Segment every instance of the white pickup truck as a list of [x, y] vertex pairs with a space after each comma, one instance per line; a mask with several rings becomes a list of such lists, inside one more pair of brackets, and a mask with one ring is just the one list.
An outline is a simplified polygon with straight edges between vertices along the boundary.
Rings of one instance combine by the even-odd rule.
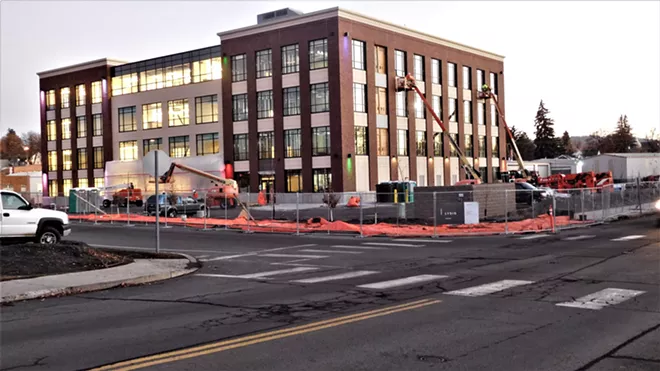
[[53, 210], [39, 208], [35, 208], [19, 194], [11, 191], [0, 190], [0, 242], [15, 240], [29, 240], [46, 245], [50, 245], [58, 243], [63, 236], [68, 236], [71, 232], [68, 215], [62, 212]]

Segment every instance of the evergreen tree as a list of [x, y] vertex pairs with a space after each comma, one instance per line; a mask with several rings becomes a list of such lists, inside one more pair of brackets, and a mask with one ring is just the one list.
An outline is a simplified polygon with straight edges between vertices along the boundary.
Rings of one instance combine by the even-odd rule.
[[630, 152], [635, 146], [636, 140], [632, 133], [631, 127], [628, 122], [627, 115], [621, 115], [618, 121], [616, 131], [612, 135], [613, 152], [618, 153], [623, 153]]
[[535, 119], [535, 130], [536, 128], [534, 143], [535, 147], [535, 158], [554, 158], [562, 153], [560, 141], [555, 136], [554, 127], [554, 120], [548, 117], [549, 111], [544, 105], [543, 101], [541, 100]]
[[565, 131], [562, 136], [561, 141], [561, 145], [563, 150], [563, 154], [568, 155], [572, 155], [575, 151], [575, 149], [572, 143], [571, 138], [568, 132], [566, 131]]
[[534, 154], [535, 146], [532, 140], [528, 137], [526, 133], [522, 131], [518, 131], [513, 125], [511, 128], [511, 132], [516, 141], [516, 145], [524, 161], [529, 161], [534, 159]]

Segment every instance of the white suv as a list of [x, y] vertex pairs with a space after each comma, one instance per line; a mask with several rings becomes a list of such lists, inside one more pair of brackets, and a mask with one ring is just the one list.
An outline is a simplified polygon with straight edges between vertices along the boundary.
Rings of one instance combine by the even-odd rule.
[[68, 215], [62, 212], [47, 209], [35, 208], [19, 194], [11, 191], [3, 190], [0, 193], [0, 240], [30, 240], [47, 245], [51, 245], [59, 242], [63, 236], [68, 236], [71, 232]]

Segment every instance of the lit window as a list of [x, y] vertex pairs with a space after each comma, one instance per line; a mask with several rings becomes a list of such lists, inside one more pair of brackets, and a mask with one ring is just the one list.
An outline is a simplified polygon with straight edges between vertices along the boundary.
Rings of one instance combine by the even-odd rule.
[[388, 114], [387, 109], [388, 105], [387, 104], [387, 91], [386, 89], [381, 87], [377, 87], [376, 98], [376, 113], [379, 115], [386, 115]]
[[426, 108], [423, 102], [421, 97], [419, 95], [415, 94], [414, 96], [414, 100], [415, 118], [422, 119], [426, 118]]
[[195, 97], [196, 124], [200, 124], [218, 122], [218, 95], [207, 95], [209, 96]]
[[385, 128], [377, 128], [377, 156], [389, 156], [389, 130]]
[[485, 73], [483, 70], [479, 69], [477, 69], [477, 89], [480, 93], [482, 91], [482, 87], [485, 81]]
[[67, 171], [72, 169], [72, 152], [71, 148], [66, 150], [62, 150], [63, 168], [63, 170]]
[[328, 64], [328, 50], [327, 39], [320, 39], [320, 40], [309, 41], [309, 56], [310, 70], [320, 69], [323, 68], [327, 68]]
[[78, 164], [77, 168], [80, 170], [84, 170], [88, 168], [88, 162], [87, 149], [85, 148], [78, 148], [77, 151], [77, 160]]
[[154, 150], [162, 150], [163, 146], [163, 143], [162, 138], [152, 138], [150, 139], [144, 139], [143, 142], [143, 156], [145, 156], [150, 152]]
[[285, 116], [300, 115], [301, 110], [300, 105], [300, 91], [299, 87], [292, 87], [283, 89], [283, 115]]
[[443, 142], [444, 140], [443, 133], [434, 133], [434, 156], [443, 157]]
[[395, 50], [395, 56], [394, 54], [395, 60], [394, 59], [395, 65], [395, 70], [396, 76], [403, 77], [405, 77], [406, 73], [406, 55], [405, 51]]
[[[452, 157], [456, 157], [458, 156], [458, 152], [456, 148], [452, 143], [450, 140], [450, 156]], [[457, 146], [458, 144], [458, 134], [449, 134], [452, 139]]]
[[219, 138], [219, 133], [210, 133], [208, 134], [197, 134], [196, 139], [197, 155], [200, 156], [219, 153], [220, 149]]
[[221, 57], [215, 57], [213, 58], [209, 58], [196, 61], [192, 62], [192, 77], [193, 83], [203, 82], [206, 81], [220, 79], [221, 77]]
[[232, 114], [234, 122], [240, 121], [244, 121], [248, 119], [248, 103], [247, 94], [241, 94], [237, 95], [232, 95]]
[[326, 82], [324, 83], [316, 84], [312, 84], [310, 89], [311, 103], [311, 113], [327, 112], [330, 110], [329, 105], [329, 96], [328, 83]]
[[249, 159], [249, 149], [248, 134], [234, 134], [234, 161], [243, 161]]
[[471, 90], [471, 85], [472, 81], [471, 74], [471, 68], [467, 66], [463, 66], [463, 89], [467, 90]]
[[486, 157], [486, 137], [484, 136], [478, 136], [478, 149], [479, 157], [483, 158]]
[[376, 73], [382, 74], [386, 74], [387, 64], [387, 50], [385, 47], [381, 46], [376, 46], [375, 49], [376, 69]]
[[396, 101], [395, 99], [396, 107], [396, 116], [401, 117], [407, 117], [407, 95], [405, 91], [400, 91], [402, 92], [396, 92], [395, 95]]
[[169, 123], [169, 127], [184, 126], [189, 125], [189, 108], [188, 99], [180, 99], [178, 100], [168, 101]]
[[87, 137], [87, 128], [86, 117], [84, 116], [77, 116], [76, 119], [77, 137], [79, 138], [83, 138]]
[[82, 179], [78, 179], [78, 187], [81, 188], [88, 188], [89, 186], [88, 179], [86, 178], [80, 178]]
[[138, 156], [138, 148], [137, 141], [125, 141], [119, 142], [119, 161], [130, 161], [137, 160]]
[[457, 100], [453, 98], [449, 98], [448, 100], [449, 106], [449, 121], [452, 122], [457, 122], [458, 114]]
[[142, 105], [142, 111], [143, 115], [142, 120], [142, 125], [144, 130], [162, 128], [162, 103], [159, 102], [157, 103], [146, 104]]
[[260, 119], [268, 118], [272, 118], [274, 113], [273, 108], [273, 93], [272, 89], [267, 91], [263, 91], [257, 92], [257, 118]]
[[433, 109], [440, 119], [442, 120], [442, 101], [441, 96], [433, 95], [432, 98], [432, 105]]
[[62, 109], [71, 107], [70, 106], [70, 87], [60, 88], [61, 107]]
[[282, 74], [295, 73], [299, 71], [299, 48], [298, 44], [285, 46], [281, 48], [282, 62]]
[[122, 75], [116, 76], [112, 78], [112, 95], [115, 96], [134, 93], [138, 92], [138, 76], [137, 71], [133, 73], [129, 73]]
[[330, 127], [326, 126], [324, 127], [316, 127], [312, 128], [312, 156], [319, 156], [330, 155]]
[[49, 141], [53, 141], [57, 139], [57, 130], [56, 121], [54, 120], [49, 120], [46, 125], [47, 129], [47, 140]]
[[456, 87], [456, 82], [457, 78], [456, 71], [456, 64], [454, 63], [449, 63], [447, 64], [448, 68], [448, 86], [452, 87]]
[[497, 95], [498, 93], [498, 79], [496, 74], [492, 72], [490, 74], [490, 83], [489, 87], [491, 90], [493, 94]]
[[103, 147], [94, 147], [93, 150], [93, 155], [94, 169], [102, 169], [104, 165], [104, 156]]
[[97, 188], [103, 188], [104, 186], [104, 178], [94, 178], [94, 187]]
[[494, 126], [498, 126], [499, 122], [499, 119], [497, 110], [496, 105], [492, 104], [491, 107], [490, 114], [491, 112], [491, 125]]
[[64, 196], [69, 196], [70, 191], [72, 187], [72, 179], [63, 179], [63, 192]]
[[83, 84], [79, 84], [81, 85], [76, 85], [75, 89], [76, 95], [76, 106], [84, 106], [86, 103], [86, 96], [85, 85]]
[[366, 48], [365, 46], [365, 42], [357, 40], [352, 40], [352, 64], [354, 69], [362, 70], [366, 70], [366, 62], [365, 64], [366, 57], [365, 52]]
[[492, 145], [492, 157], [497, 158], [501, 157], [500, 156], [499, 149], [499, 138], [497, 137], [491, 137]]
[[486, 123], [486, 111], [485, 113], [486, 108], [486, 104], [484, 103], [478, 103], [477, 107], [478, 111], [478, 124], [481, 125], [485, 125]]
[[172, 158], [178, 158], [189, 157], [190, 155], [189, 140], [189, 136], [184, 136], [169, 137], [169, 156]]
[[286, 170], [286, 191], [295, 193], [302, 191], [302, 174], [301, 170]]
[[355, 127], [354, 134], [355, 138], [355, 155], [368, 155], [368, 134], [367, 127]]
[[366, 107], [367, 103], [366, 90], [366, 85], [358, 83], [353, 83], [354, 112], [366, 112], [367, 108]]
[[420, 55], [414, 55], [414, 76], [417, 81], [425, 81], [424, 61], [424, 57]]
[[102, 115], [100, 114], [94, 114], [93, 116], [92, 114], [93, 130], [93, 136], [102, 136], [103, 134], [103, 122]]
[[130, 107], [123, 107], [118, 109], [119, 132], [129, 132], [137, 130], [136, 119], [136, 106]]
[[431, 59], [431, 63], [432, 83], [435, 84], [441, 84], [441, 64], [440, 60], [436, 59]]
[[398, 131], [397, 129], [397, 155], [400, 156], [408, 156], [408, 131], [399, 129]]
[[301, 157], [301, 129], [292, 129], [290, 130], [284, 130], [284, 134], [285, 158], [290, 158]]
[[471, 101], [468, 100], [464, 100], [464, 124], [471, 124], [472, 122], [472, 108]]
[[62, 130], [62, 139], [71, 139], [71, 119], [69, 118], [65, 118], [61, 120]]
[[96, 81], [91, 83], [92, 104], [99, 103], [103, 102], [102, 101], [102, 81]]
[[467, 157], [473, 157], [473, 135], [467, 134], [465, 136], [465, 147], [464, 155]]
[[323, 169], [314, 169], [312, 174], [313, 176], [313, 192], [324, 192], [332, 190], [332, 178], [331, 169], [327, 168]]
[[416, 155], [419, 156], [427, 156], [427, 147], [426, 132], [424, 131], [416, 131]]
[[54, 110], [56, 106], [56, 95], [55, 90], [50, 90], [46, 92], [46, 109], [49, 110]]
[[260, 132], [258, 135], [258, 153], [259, 159], [274, 159], [275, 154], [274, 143], [274, 131], [268, 132]]
[[231, 57], [232, 78], [232, 82], [236, 82], [243, 81], [247, 79], [247, 62], [245, 53], [240, 55], [236, 55]]
[[50, 197], [54, 197], [58, 196], [58, 184], [57, 180], [49, 180], [48, 183], [48, 193]]
[[272, 50], [268, 49], [256, 52], [256, 77], [261, 78], [272, 77]]
[[57, 155], [57, 151], [48, 151], [48, 171], [57, 171], [58, 167]]

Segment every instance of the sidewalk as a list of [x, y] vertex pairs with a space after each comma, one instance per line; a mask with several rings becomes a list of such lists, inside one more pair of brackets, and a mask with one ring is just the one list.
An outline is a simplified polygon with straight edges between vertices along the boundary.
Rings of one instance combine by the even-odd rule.
[[198, 262], [195, 258], [186, 256], [181, 259], [136, 259], [132, 263], [116, 267], [104, 269], [64, 274], [45, 276], [27, 279], [20, 279], [0, 282], [1, 303], [62, 295], [96, 291], [124, 285], [133, 285], [159, 281], [192, 273], [199, 268], [190, 263]]

